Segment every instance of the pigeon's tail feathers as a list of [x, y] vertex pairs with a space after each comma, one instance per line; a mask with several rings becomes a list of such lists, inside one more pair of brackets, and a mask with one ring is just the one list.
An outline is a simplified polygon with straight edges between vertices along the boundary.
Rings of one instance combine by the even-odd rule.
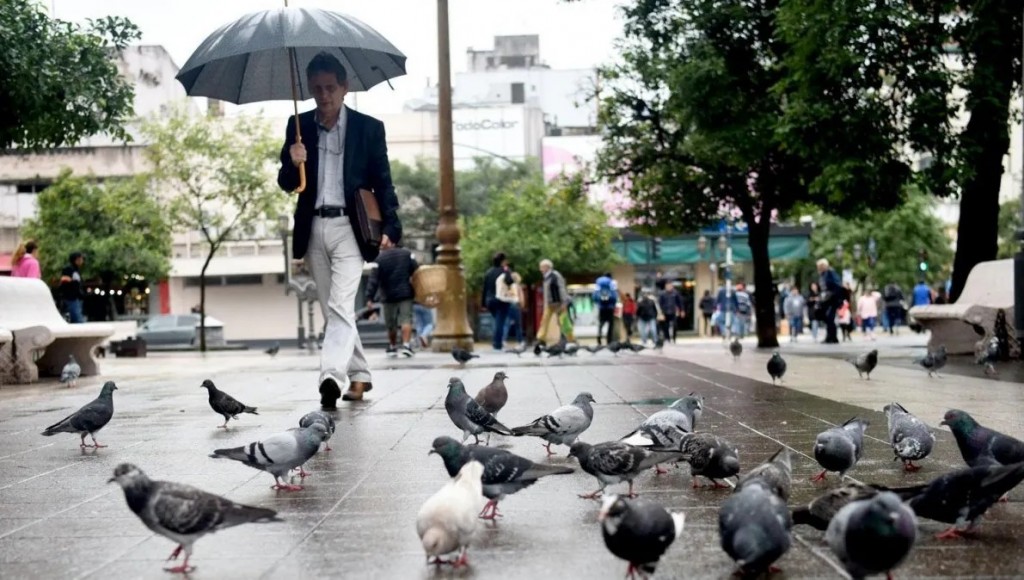
[[685, 525], [686, 518], [685, 513], [681, 512], [672, 512], [671, 516], [673, 520], [675, 531], [675, 537], [678, 538], [682, 535]]
[[649, 468], [670, 461], [678, 461], [682, 460], [682, 454], [678, 451], [654, 451], [641, 462], [641, 470]]
[[517, 436], [541, 436], [549, 434], [555, 430], [551, 427], [558, 427], [553, 417], [547, 415], [539, 418], [527, 425], [514, 428], [511, 431], [512, 435]]
[[891, 488], [886, 488], [882, 486], [872, 486], [881, 491], [888, 491], [896, 494], [901, 500], [906, 501], [923, 493], [929, 486], [928, 483], [919, 485]]
[[270, 509], [238, 504], [234, 504], [229, 508], [224, 515], [225, 525], [229, 526], [247, 523], [263, 523], [280, 522], [285, 521], [278, 517], [276, 512]]
[[449, 543], [446, 530], [438, 526], [432, 526], [423, 533], [421, 538], [421, 542], [425, 552], [429, 555], [436, 556], [444, 553], [444, 547]]
[[728, 470], [737, 473], [740, 471], [740, 466], [738, 457], [730, 455], [722, 458], [722, 466]]
[[245, 406], [243, 410], [244, 413], [248, 413], [256, 415], [258, 415], [257, 411], [257, 407], [253, 407]]
[[654, 441], [640, 430], [639, 429], [619, 439], [621, 442], [640, 447], [648, 447], [653, 445]]
[[564, 475], [571, 474], [575, 472], [573, 468], [565, 466], [541, 464], [535, 464], [525, 471], [520, 479], [533, 479], [551, 475]]
[[512, 429], [511, 429], [499, 422], [500, 421], [495, 420], [491, 425], [485, 427], [486, 430], [499, 434], [507, 436], [511, 436], [515, 435]]
[[71, 425], [70, 417], [63, 419], [57, 423], [46, 428], [42, 433], [43, 436], [52, 436], [58, 433], [74, 433], [78, 431]]
[[1020, 462], [999, 467], [995, 469], [981, 481], [980, 486], [985, 493], [1002, 495], [1018, 485], [1022, 481], [1024, 481], [1024, 462]]
[[818, 516], [813, 514], [807, 506], [803, 506], [792, 509], [792, 519], [794, 526], [799, 524], [808, 525], [816, 529], [823, 531], [827, 530], [828, 526], [830, 522]]
[[209, 456], [212, 458], [225, 458], [248, 463], [250, 460], [250, 456], [245, 446], [227, 449], [217, 449]]

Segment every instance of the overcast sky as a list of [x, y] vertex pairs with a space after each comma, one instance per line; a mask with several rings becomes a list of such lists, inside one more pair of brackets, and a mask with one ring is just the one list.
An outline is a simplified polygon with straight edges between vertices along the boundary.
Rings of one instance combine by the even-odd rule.
[[[471, 47], [478, 50], [492, 48], [494, 35], [540, 34], [541, 59], [554, 68], [586, 68], [609, 61], [614, 56], [614, 41], [622, 31], [615, 0], [589, 0], [568, 4], [558, 0], [449, 0], [453, 82], [455, 73], [466, 70], [466, 49]], [[386, 37], [407, 56], [407, 75], [392, 81], [394, 92], [385, 83], [359, 95], [357, 109], [372, 114], [399, 112], [407, 99], [420, 96], [429, 79], [432, 84], [437, 78], [436, 1], [429, 0], [291, 0], [289, 5], [317, 7], [349, 14], [367, 23]], [[86, 19], [112, 15], [126, 16], [141, 29], [143, 44], [164, 45], [178, 66], [183, 65], [196, 47], [216, 28], [246, 13], [284, 5], [282, 0], [167, 0], [162, 2], [133, 0], [40, 0], [57, 18], [84, 23]], [[263, 109], [270, 115], [287, 115], [291, 105], [286, 103], [245, 106], [241, 110]]]

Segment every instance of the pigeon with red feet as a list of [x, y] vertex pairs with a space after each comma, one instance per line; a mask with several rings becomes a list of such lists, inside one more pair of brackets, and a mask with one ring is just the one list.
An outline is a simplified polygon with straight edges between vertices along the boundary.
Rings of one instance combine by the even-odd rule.
[[946, 412], [940, 424], [948, 426], [952, 432], [956, 440], [962, 456], [968, 466], [975, 466], [993, 463], [1005, 465], [1024, 461], [1024, 442], [1012, 437], [980, 425], [972, 416], [961, 410], [952, 409]]
[[583, 499], [598, 499], [608, 485], [623, 482], [629, 482], [628, 497], [636, 497], [633, 488], [633, 480], [644, 470], [665, 462], [680, 459], [680, 452], [653, 451], [649, 449], [615, 441], [592, 445], [582, 442], [575, 443], [571, 446], [569, 455], [576, 458], [583, 470], [598, 480], [600, 488], [592, 493], [579, 495]]
[[815, 459], [824, 470], [813, 478], [812, 481], [821, 481], [825, 479], [828, 471], [838, 472], [841, 477], [856, 465], [863, 452], [863, 434], [869, 423], [856, 417], [848, 420], [842, 426], [830, 428], [817, 436], [813, 451]]
[[936, 439], [926, 424], [908, 411], [901, 405], [895, 401], [882, 408], [888, 420], [889, 440], [894, 452], [894, 460], [902, 460], [905, 471], [916, 471], [921, 468], [912, 462], [926, 458], [931, 452]]
[[636, 574], [646, 577], [654, 574], [660, 559], [675, 540], [681, 536], [685, 523], [685, 514], [669, 512], [659, 504], [643, 500], [632, 500], [614, 494], [604, 498], [598, 517], [606, 546], [612, 554], [628, 562], [627, 577], [632, 577]]
[[[112, 418], [114, 410], [112, 396], [117, 387], [113, 381], [109, 381], [104, 384], [98, 397], [85, 405], [75, 412], [57, 423], [48, 427], [41, 434], [45, 436], [50, 436], [60, 433], [71, 433], [78, 434], [81, 439], [80, 448], [90, 447], [99, 448], [107, 446], [99, 444], [95, 437], [96, 433], [108, 424]], [[93, 442], [91, 446], [85, 443], [86, 435], [90, 436]]]
[[328, 436], [327, 428], [323, 424], [313, 423], [308, 427], [296, 429], [273, 435], [261, 441], [253, 442], [241, 447], [215, 450], [209, 457], [216, 458], [225, 458], [240, 462], [252, 468], [268, 472], [275, 477], [275, 484], [272, 489], [288, 491], [298, 491], [304, 488], [300, 485], [293, 485], [282, 481], [292, 469], [299, 468], [315, 455]]
[[853, 580], [860, 580], [870, 575], [886, 573], [891, 579], [891, 571], [899, 566], [909, 554], [917, 538], [917, 520], [913, 511], [902, 502], [899, 496], [890, 492], [882, 492], [873, 497], [852, 502], [839, 510], [829, 525], [824, 540]]
[[792, 470], [790, 452], [788, 448], [783, 447], [765, 462], [752, 468], [737, 482], [736, 491], [741, 490], [744, 486], [758, 482], [766, 483], [772, 492], [785, 502], [789, 500], [792, 485], [791, 476]]
[[682, 460], [690, 464], [694, 488], [698, 487], [697, 478], [702, 476], [710, 480], [714, 488], [729, 487], [718, 482], [730, 477], [737, 476], [740, 470], [737, 448], [723, 438], [707, 433], [689, 433], [684, 435], [679, 449], [682, 455]]
[[737, 574], [743, 577], [758, 577], [767, 572], [776, 570], [773, 564], [789, 550], [792, 542], [790, 532], [792, 525], [790, 513], [784, 501], [773, 492], [771, 484], [760, 478], [753, 478], [736, 490], [721, 506], [719, 512], [719, 528], [721, 547], [737, 564]]
[[211, 380], [208, 379], [203, 381], [200, 388], [206, 388], [208, 391], [208, 399], [210, 407], [218, 414], [224, 417], [224, 424], [217, 427], [227, 429], [227, 424], [230, 419], [237, 419], [237, 415], [244, 413], [258, 415], [257, 408], [248, 406], [240, 402], [230, 395], [218, 389]]
[[590, 427], [595, 413], [591, 404], [595, 402], [590, 392], [580, 392], [570, 404], [562, 406], [548, 414], [534, 420], [530, 424], [512, 429], [512, 434], [516, 436], [537, 436], [548, 442], [545, 446], [549, 456], [554, 454], [549, 447], [553, 444], [566, 445], [572, 445], [584, 431]]
[[[481, 476], [484, 468], [478, 461], [470, 461], [461, 468], [457, 475], [422, 505], [417, 515], [416, 528], [429, 563], [434, 564], [450, 564], [457, 568], [468, 565], [467, 550], [480, 528], [478, 514], [481, 510], [483, 503]], [[460, 551], [458, 558], [454, 560], [442, 560], [441, 556]]]

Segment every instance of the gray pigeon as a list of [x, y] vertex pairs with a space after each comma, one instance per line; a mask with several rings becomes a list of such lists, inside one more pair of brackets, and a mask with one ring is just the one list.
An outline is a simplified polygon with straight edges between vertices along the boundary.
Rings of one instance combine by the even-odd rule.
[[464, 366], [468, 361], [474, 358], [479, 358], [479, 355], [470, 352], [463, 349], [459, 347], [454, 347], [451, 352], [453, 358], [458, 362], [460, 366]]
[[852, 359], [847, 360], [855, 367], [858, 372], [858, 374], [862, 379], [866, 375], [867, 379], [870, 380], [870, 373], [876, 368], [878, 361], [878, 350], [872, 350], [866, 353], [863, 353]]
[[1000, 345], [998, 337], [993, 336], [985, 340], [980, 341], [976, 348], [976, 357], [975, 362], [979, 365], [984, 365], [984, 371], [986, 375], [996, 374], [994, 363], [1000, 359], [999, 355]]
[[175, 573], [187, 573], [193, 569], [189, 564], [193, 544], [204, 535], [242, 524], [276, 522], [281, 521], [273, 510], [243, 505], [185, 484], [152, 480], [139, 468], [129, 463], [122, 463], [116, 467], [108, 483], [115, 482], [123, 489], [128, 506], [150, 530], [179, 544], [167, 560], [176, 560], [183, 551], [185, 556], [183, 564], [166, 570]]
[[997, 464], [1006, 465], [1013, 463], [1024, 462], [1024, 442], [994, 430], [982, 426], [967, 413], [960, 410], [953, 409], [946, 412], [940, 425], [947, 425], [953, 433], [965, 462], [971, 467], [993, 463]]
[[201, 384], [201, 388], [206, 388], [208, 391], [208, 398], [210, 407], [217, 413], [223, 416], [225, 420], [224, 424], [217, 427], [227, 429], [227, 424], [230, 419], [237, 419], [237, 415], [243, 413], [248, 413], [258, 415], [256, 407], [247, 406], [237, 400], [230, 395], [218, 389], [211, 380], [207, 379]]
[[[481, 479], [483, 471], [482, 465], [476, 461], [470, 461], [463, 466], [457, 475], [448, 482], [422, 505], [417, 515], [416, 528], [427, 557], [428, 564], [450, 564], [455, 568], [468, 565], [467, 553], [470, 542], [474, 539], [480, 526], [478, 515], [482, 508], [483, 500]], [[461, 555], [455, 560], [449, 561], [441, 560], [441, 556], [459, 550]]]
[[767, 482], [758, 478], [737, 489], [721, 506], [719, 512], [719, 530], [722, 549], [737, 563], [739, 575], [755, 577], [767, 572], [779, 571], [772, 564], [788, 551], [791, 545], [790, 531], [792, 524], [790, 514], [783, 499], [773, 492]]
[[603, 537], [607, 548], [616, 556], [629, 562], [626, 576], [631, 578], [636, 574], [645, 577], [654, 574], [659, 560], [668, 548], [682, 533], [685, 523], [685, 513], [670, 513], [662, 506], [648, 501], [627, 499], [614, 494], [604, 498], [598, 519], [602, 526]]
[[[504, 407], [508, 399], [508, 392], [504, 381], [508, 378], [507, 374], [503, 371], [498, 371], [491, 382], [477, 393], [475, 400], [484, 410], [496, 416], [500, 410]], [[490, 432], [487, 433], [487, 443], [489, 446]]]
[[564, 351], [566, 355], [571, 356], [577, 356], [581, 346], [577, 343], [570, 343], [565, 346]]
[[794, 508], [792, 514], [794, 525], [802, 524], [811, 526], [821, 531], [826, 531], [831, 521], [842, 508], [855, 501], [872, 498], [885, 489], [852, 481], [847, 481], [839, 487], [834, 488], [815, 498], [806, 506]]
[[263, 351], [272, 358], [278, 354], [280, 350], [280, 342], [275, 341], [273, 345], [269, 348]]
[[593, 419], [594, 413], [591, 403], [595, 402], [590, 392], [580, 392], [570, 404], [559, 407], [551, 413], [538, 418], [529, 424], [524, 426], [513, 428], [512, 433], [516, 436], [535, 436], [540, 437], [548, 442], [544, 445], [549, 456], [554, 455], [550, 448], [551, 444], [570, 445], [577, 440], [580, 435], [589, 428]]
[[486, 432], [493, 432], [504, 435], [512, 435], [511, 431], [482, 407], [466, 393], [464, 385], [457, 377], [451, 377], [448, 386], [448, 393], [445, 400], [445, 408], [452, 422], [463, 431], [463, 442], [471, 435], [474, 435], [475, 443], [479, 443], [479, 434]]
[[915, 364], [919, 365], [928, 371], [928, 377], [939, 376], [938, 372], [946, 365], [948, 356], [945, 345], [941, 345], [937, 351], [928, 350], [925, 356], [914, 360]]
[[569, 456], [577, 458], [583, 470], [598, 479], [601, 488], [591, 493], [578, 496], [587, 499], [597, 499], [603, 492], [607, 485], [628, 481], [629, 485], [627, 497], [637, 497], [633, 490], [633, 479], [644, 470], [664, 462], [679, 458], [679, 452], [654, 451], [617, 441], [592, 445], [582, 442], [576, 442], [571, 446]]
[[[41, 435], [50, 436], [59, 433], [74, 433], [80, 435], [81, 439], [80, 448], [88, 447], [99, 448], [108, 446], [99, 444], [94, 435], [111, 421], [114, 412], [112, 394], [117, 388], [113, 381], [108, 381], [103, 385], [100, 395], [95, 399], [82, 407], [77, 411], [57, 423], [46, 428]], [[93, 445], [84, 444], [86, 435], [92, 437]]]
[[729, 345], [729, 350], [734, 358], [734, 360], [738, 360], [742, 354], [743, 350], [743, 346], [739, 338], [735, 336]]
[[272, 489], [288, 491], [298, 491], [304, 488], [300, 485], [294, 485], [281, 481], [290, 471], [303, 465], [316, 454], [320, 446], [328, 437], [327, 427], [320, 423], [313, 423], [308, 427], [287, 431], [241, 447], [215, 450], [209, 457], [216, 458], [225, 458], [238, 461], [252, 468], [268, 472], [275, 477], [275, 484]]
[[889, 440], [895, 455], [894, 460], [898, 459], [902, 461], [906, 471], [917, 471], [920, 467], [913, 464], [913, 461], [923, 459], [929, 455], [933, 447], [935, 438], [928, 426], [895, 401], [882, 408], [887, 417], [889, 432]]
[[505, 352], [512, 354], [514, 354], [519, 357], [530, 348], [528, 344], [524, 342], [519, 347], [511, 349], [507, 349]]
[[935, 537], [942, 539], [956, 538], [975, 531], [983, 514], [1005, 494], [1020, 484], [1024, 477], [1024, 462], [1004, 465], [989, 463], [945, 474], [924, 485], [893, 489], [892, 491], [900, 495], [918, 517], [953, 524], [951, 528]]
[[841, 509], [832, 520], [826, 532], [825, 540], [842, 565], [854, 580], [859, 580], [874, 574], [889, 573], [903, 562], [912, 549], [917, 537], [917, 522], [914, 512], [901, 501], [900, 497], [891, 492], [882, 492], [871, 498], [854, 501]]
[[773, 385], [776, 384], [776, 380], [781, 381], [787, 369], [786, 361], [780, 355], [779, 351], [774, 351], [772, 356], [767, 363], [767, 370], [772, 379]]
[[[702, 413], [704, 397], [692, 393], [674, 402], [667, 408], [656, 412], [644, 420], [637, 429], [620, 439], [624, 443], [665, 451], [674, 451], [679, 449], [684, 433], [692, 433], [695, 429], [696, 421]], [[664, 473], [659, 466], [655, 466], [659, 474]]]
[[60, 380], [61, 384], [65, 384], [69, 387], [77, 387], [77, 381], [81, 374], [81, 368], [73, 355], [69, 355], [69, 361], [62, 369]]
[[839, 472], [840, 478], [860, 460], [863, 450], [863, 434], [870, 423], [855, 417], [845, 422], [842, 426], [830, 428], [817, 436], [813, 452], [816, 460], [824, 470], [810, 480], [819, 481], [825, 480], [828, 471]]
[[789, 500], [790, 492], [792, 484], [791, 479], [792, 470], [790, 452], [788, 448], [782, 447], [765, 462], [751, 469], [737, 482], [736, 491], [756, 482], [763, 482], [769, 490], [785, 502]]
[[454, 477], [467, 462], [476, 460], [484, 466], [482, 478], [483, 494], [489, 500], [479, 517], [486, 519], [493, 519], [501, 516], [497, 509], [497, 504], [504, 496], [513, 494], [534, 484], [540, 477], [569, 474], [575, 471], [570, 467], [538, 464], [505, 450], [482, 446], [465, 446], [451, 437], [441, 436], [434, 439], [430, 453], [440, 456], [449, 475]]
[[582, 347], [582, 348], [592, 354], [596, 354], [607, 347], [604, 345], [596, 345], [592, 346], [586, 345]]
[[679, 449], [682, 455], [682, 460], [690, 464], [693, 481], [693, 488], [699, 488], [698, 477], [702, 476], [712, 481], [712, 487], [717, 488], [730, 487], [718, 483], [718, 480], [735, 476], [739, 473], [740, 467], [737, 448], [724, 439], [709, 433], [688, 433], [683, 436]]
[[305, 428], [315, 423], [320, 423], [327, 429], [327, 436], [324, 442], [325, 447], [324, 450], [326, 452], [333, 451], [328, 442], [336, 431], [336, 425], [334, 419], [327, 413], [319, 410], [315, 410], [304, 415], [299, 422], [299, 428]]

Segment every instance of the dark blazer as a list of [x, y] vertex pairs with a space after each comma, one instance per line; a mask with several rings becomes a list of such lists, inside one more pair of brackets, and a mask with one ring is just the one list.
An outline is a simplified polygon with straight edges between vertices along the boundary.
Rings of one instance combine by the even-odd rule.
[[[345, 107], [347, 114], [343, 169], [345, 207], [353, 210], [358, 189], [367, 189], [373, 192], [379, 204], [383, 223], [382, 231], [394, 243], [401, 242], [402, 226], [397, 213], [399, 205], [392, 182], [383, 122]], [[293, 255], [296, 260], [305, 257], [309, 243], [318, 188], [318, 129], [313, 110], [299, 115], [302, 140], [307, 150], [306, 175], [306, 188], [298, 197], [294, 216]], [[299, 172], [290, 159], [289, 148], [295, 141], [295, 116], [288, 120], [285, 142], [281, 151], [281, 166], [278, 176], [278, 185], [286, 191], [294, 191], [299, 185]], [[369, 245], [363, 240], [356, 222], [355, 211], [350, 211], [348, 218], [352, 224], [363, 259], [371, 262], [378, 256], [378, 249]]]

